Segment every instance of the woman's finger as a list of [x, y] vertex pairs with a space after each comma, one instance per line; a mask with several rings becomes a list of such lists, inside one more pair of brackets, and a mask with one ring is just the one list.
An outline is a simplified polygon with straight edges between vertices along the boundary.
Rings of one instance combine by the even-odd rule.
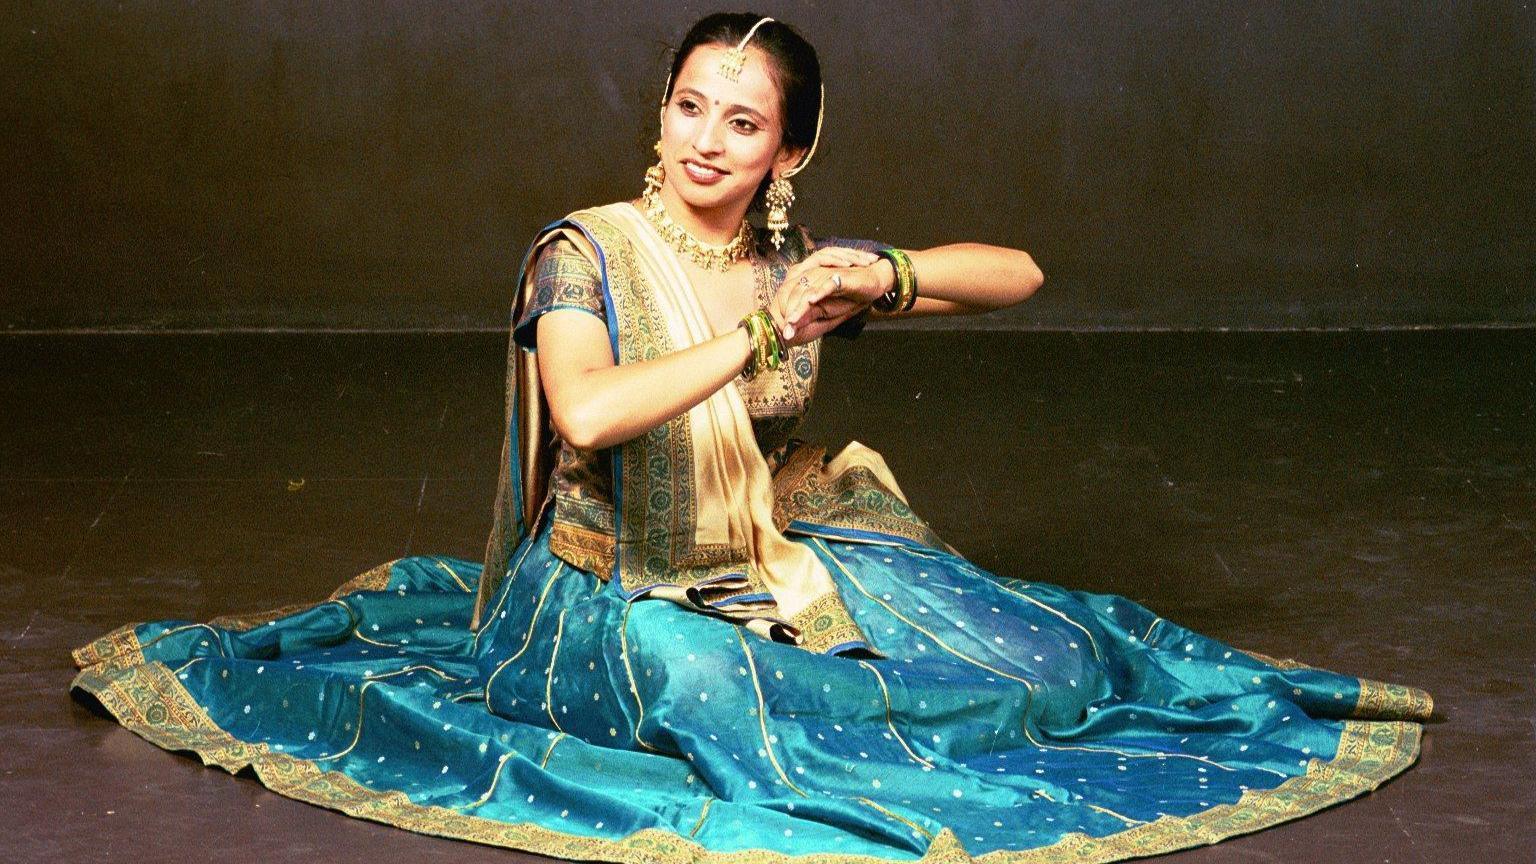
[[785, 276], [785, 284], [789, 284], [800, 276], [810, 273], [819, 268], [838, 267], [867, 266], [879, 257], [859, 250], [842, 247], [824, 247], [815, 251], [789, 268]]
[[791, 321], [801, 324], [805, 315], [806, 309], [814, 302], [810, 299], [824, 290], [823, 283], [830, 282], [833, 274], [819, 274], [814, 277], [810, 275], [802, 276], [793, 287], [787, 298], [785, 306], [786, 317]]
[[859, 250], [841, 247], [825, 247], [812, 255], [826, 262], [834, 262], [841, 266], [858, 266], [871, 263], [871, 259], [878, 256]]
[[794, 324], [784, 315], [783, 310], [774, 304], [770, 304], [768, 311], [775, 327], [784, 341], [788, 343], [793, 337], [796, 331]]

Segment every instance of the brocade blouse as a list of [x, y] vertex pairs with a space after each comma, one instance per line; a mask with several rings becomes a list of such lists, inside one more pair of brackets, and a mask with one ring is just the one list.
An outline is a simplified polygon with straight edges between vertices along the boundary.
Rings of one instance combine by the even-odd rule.
[[[736, 383], [748, 411], [757, 443], [773, 473], [784, 465], [797, 442], [793, 437], [809, 406], [818, 373], [820, 340], [789, 348], [786, 362], [774, 371], [760, 371], [751, 381], [738, 377]], [[559, 309], [576, 309], [606, 320], [600, 274], [595, 266], [568, 240], [558, 239], [545, 244], [534, 261], [534, 294], [512, 329], [515, 343], [530, 350], [536, 350], [536, 321], [542, 314]], [[612, 511], [612, 458], [609, 449], [585, 450], [571, 446], [555, 433], [556, 460], [550, 483], [550, 494], [585, 512], [590, 524], [602, 524]], [[767, 305], [789, 266], [823, 245], [874, 251], [889, 247], [876, 241], [831, 236], [817, 237], [802, 226], [796, 226], [802, 243], [791, 242], [775, 254], [758, 257], [754, 266], [756, 305]], [[863, 312], [829, 332], [844, 338], [855, 338], [866, 323]]]

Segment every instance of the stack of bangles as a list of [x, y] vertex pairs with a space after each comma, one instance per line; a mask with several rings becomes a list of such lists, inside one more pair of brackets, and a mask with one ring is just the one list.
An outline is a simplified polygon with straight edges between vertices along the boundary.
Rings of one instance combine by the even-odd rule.
[[775, 370], [780, 366], [786, 353], [779, 333], [767, 309], [758, 309], [742, 319], [738, 325], [747, 330], [752, 349], [742, 374], [746, 380], [750, 380], [762, 369]]
[[876, 254], [890, 261], [896, 276], [895, 286], [871, 304], [874, 309], [884, 313], [911, 311], [917, 298], [917, 282], [914, 268], [908, 254], [899, 249], [889, 248], [876, 250]]

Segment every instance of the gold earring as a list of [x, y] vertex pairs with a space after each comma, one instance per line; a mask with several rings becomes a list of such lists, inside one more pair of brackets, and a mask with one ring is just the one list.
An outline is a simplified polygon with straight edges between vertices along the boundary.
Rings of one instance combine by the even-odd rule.
[[772, 232], [771, 240], [776, 250], [781, 247], [783, 240], [783, 231], [789, 227], [788, 210], [793, 204], [795, 199], [792, 185], [786, 177], [780, 176], [771, 182], [765, 191], [765, 202], [768, 208], [765, 226]]
[[664, 164], [661, 158], [661, 143], [659, 139], [653, 147], [659, 161], [654, 165], [648, 168], [645, 174], [645, 183], [647, 194], [653, 194], [662, 186], [665, 180], [665, 171]]

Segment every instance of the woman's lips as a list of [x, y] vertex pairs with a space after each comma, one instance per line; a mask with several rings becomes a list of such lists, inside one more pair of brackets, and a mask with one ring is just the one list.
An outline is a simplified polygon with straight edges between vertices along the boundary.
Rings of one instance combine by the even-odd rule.
[[683, 161], [685, 171], [691, 180], [702, 185], [708, 185], [719, 181], [726, 173], [706, 168], [690, 161]]

